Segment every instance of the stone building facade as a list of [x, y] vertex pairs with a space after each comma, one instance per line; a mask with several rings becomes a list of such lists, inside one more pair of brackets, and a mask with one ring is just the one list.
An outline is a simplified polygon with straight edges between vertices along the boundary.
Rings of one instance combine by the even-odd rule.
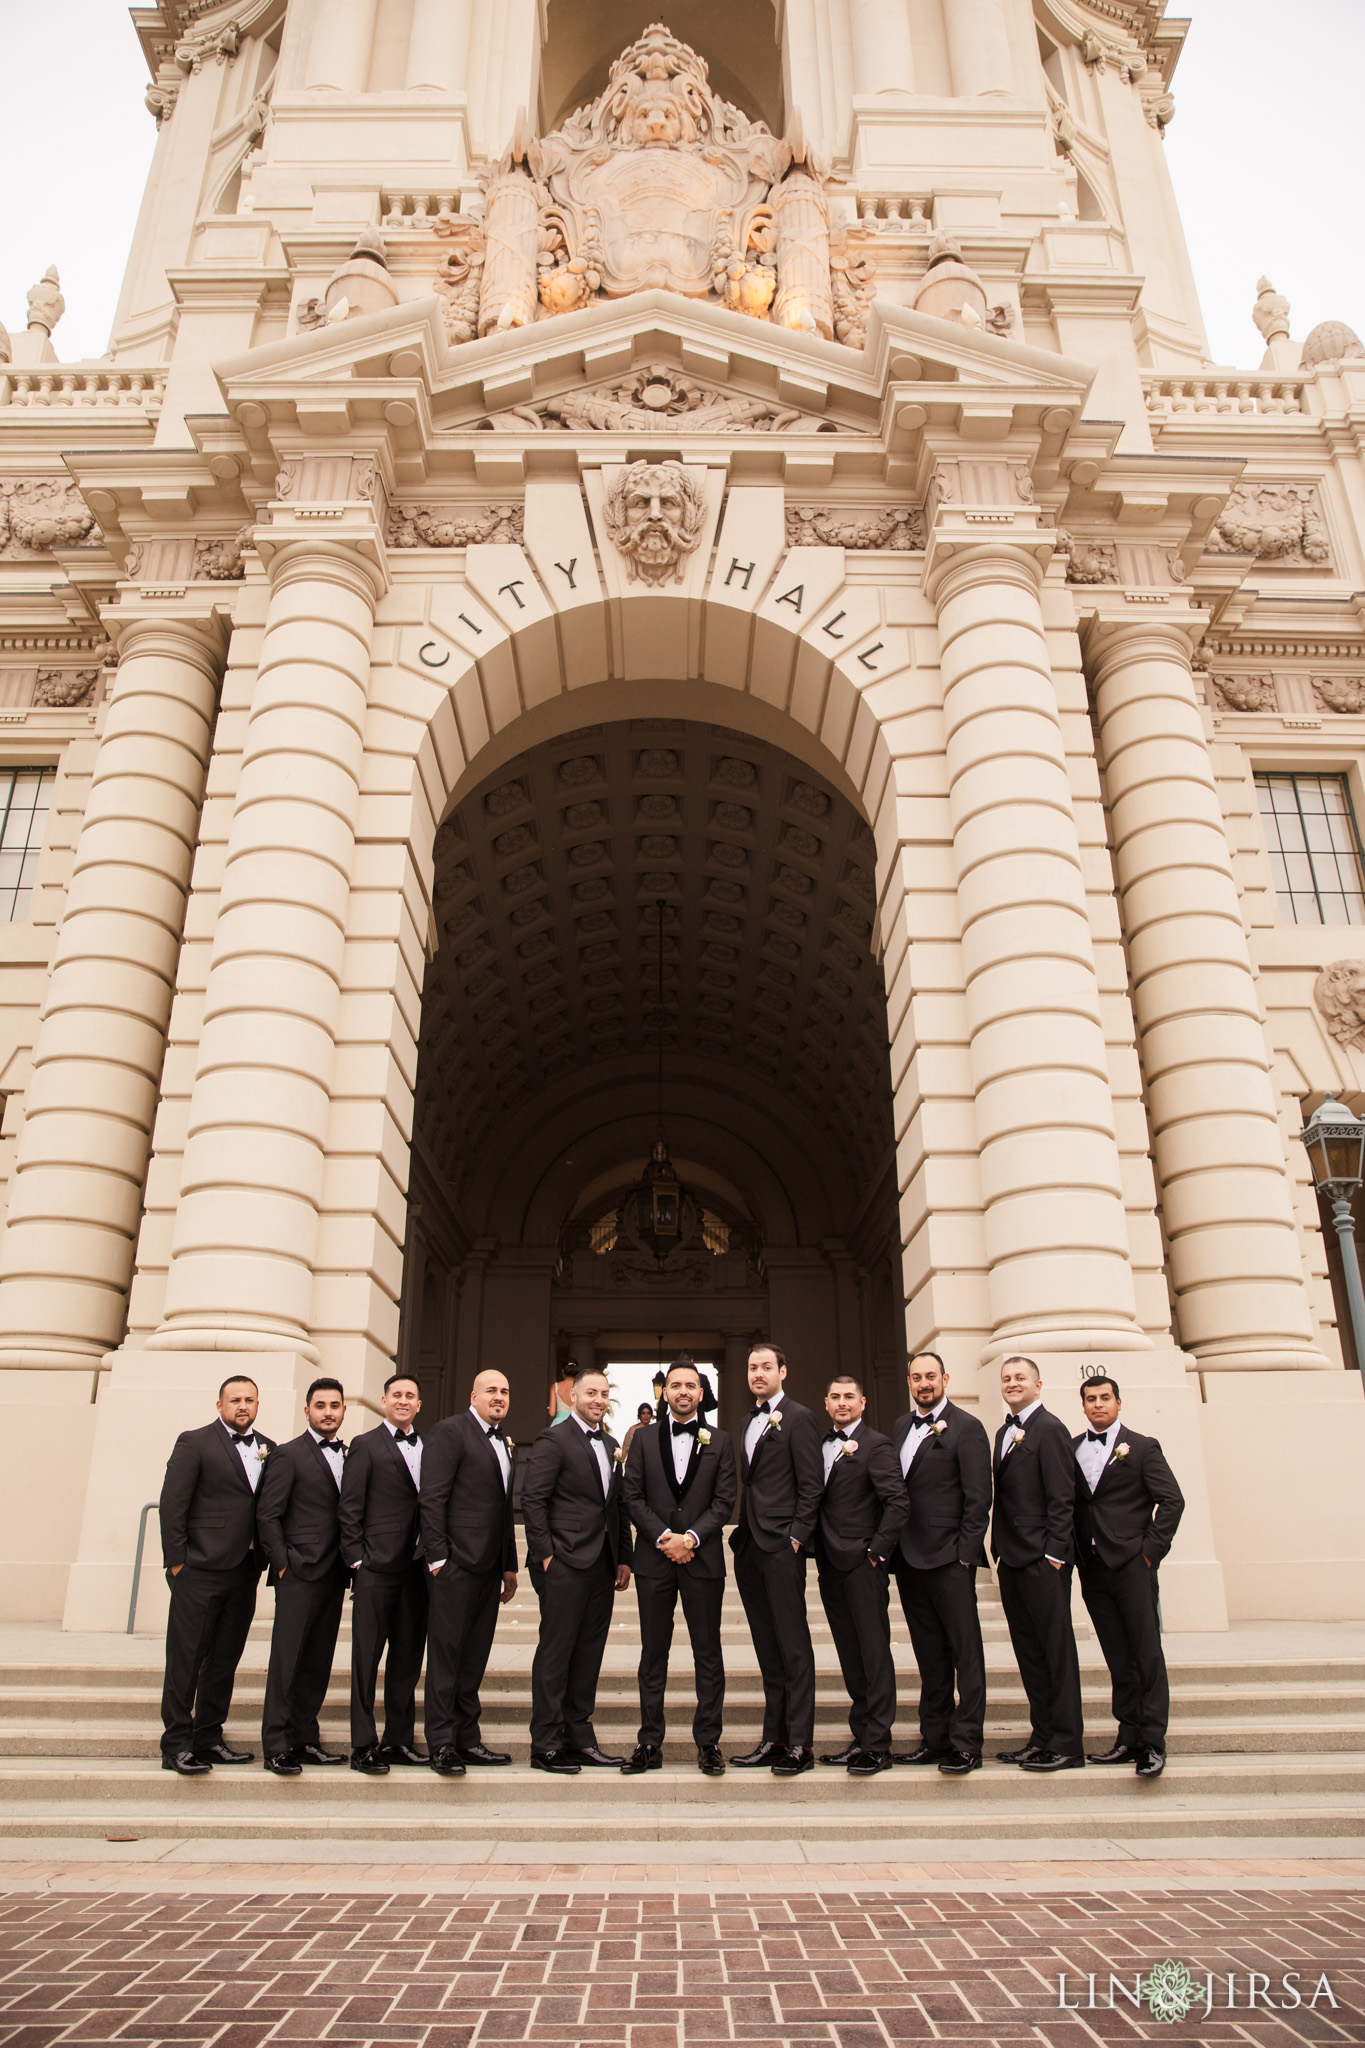
[[[107, 357], [63, 364], [55, 273], [0, 353], [0, 1092], [0, 1392], [11, 1442], [57, 1427], [61, 1477], [11, 1467], [2, 1582], [6, 1613], [121, 1627], [138, 1524], [176, 1430], [203, 1417], [226, 1370], [253, 1373], [267, 1430], [287, 1434], [319, 1369], [371, 1401], [395, 1359], [422, 1375], [429, 1417], [456, 1404], [479, 1363], [509, 1371], [515, 1435], [530, 1436], [565, 1357], [648, 1358], [683, 1343], [718, 1367], [723, 1420], [739, 1413], [748, 1341], [777, 1331], [808, 1398], [836, 1365], [864, 1375], [883, 1420], [898, 1410], [907, 1345], [944, 1353], [956, 1393], [994, 1423], [998, 1358], [1026, 1348], [1069, 1421], [1085, 1371], [1115, 1370], [1133, 1423], [1160, 1432], [1191, 1502], [1166, 1581], [1167, 1622], [1365, 1614], [1365, 1412], [1298, 1132], [1323, 1092], [1365, 1088], [1365, 889], [1357, 824], [1365, 721], [1365, 352], [1344, 327], [1293, 340], [1285, 301], [1262, 283], [1258, 369], [1211, 365], [1162, 151], [1183, 27], [1146, 0], [688, 0], [661, 27], [614, 0], [164, 0], [134, 9], [160, 138]], [[641, 1225], [662, 1186], [678, 1250]], [[657, 1140], [675, 1180], [641, 1181]]]

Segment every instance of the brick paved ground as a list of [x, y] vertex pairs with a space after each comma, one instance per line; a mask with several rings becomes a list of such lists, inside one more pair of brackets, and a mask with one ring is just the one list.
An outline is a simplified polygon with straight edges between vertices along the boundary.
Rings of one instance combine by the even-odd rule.
[[[544, 1890], [455, 1900], [432, 1893], [177, 1894], [12, 1892], [0, 1899], [0, 2048], [136, 2044], [136, 2048], [301, 2048], [324, 2041], [352, 2048], [466, 2048], [523, 2041], [564, 2048], [696, 2048], [724, 2042], [762, 2048], [892, 2048], [913, 2041], [1081, 2045], [1148, 2040], [1221, 2044], [1365, 2043], [1365, 1889], [1179, 1891], [1114, 1889], [1108, 1892], [807, 1891], [787, 1898], [756, 1891], [596, 1895]], [[1218, 1976], [1216, 2010], [1170, 2026], [1125, 2005], [1106, 2010], [1110, 1970], [1126, 1981], [1169, 1957]], [[1289, 2011], [1246, 2010], [1249, 1971], [1268, 1976], [1277, 2000], [1284, 1971], [1297, 1970], [1306, 1996], [1324, 1971], [1339, 2004]], [[1058, 2011], [1058, 1972], [1075, 1988], [1097, 1972], [1098, 2010]], [[1236, 2008], [1226, 2009], [1228, 1972], [1234, 1973]]]

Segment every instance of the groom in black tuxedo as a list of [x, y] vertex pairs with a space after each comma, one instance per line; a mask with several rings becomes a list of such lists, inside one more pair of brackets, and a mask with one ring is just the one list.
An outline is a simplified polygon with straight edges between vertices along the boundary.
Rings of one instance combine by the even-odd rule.
[[269, 1562], [268, 1581], [274, 1587], [275, 1607], [262, 1725], [264, 1768], [275, 1776], [300, 1776], [302, 1765], [340, 1765], [346, 1756], [322, 1747], [318, 1718], [328, 1687], [349, 1574], [340, 1558], [339, 1499], [346, 1450], [338, 1434], [347, 1410], [340, 1381], [320, 1378], [307, 1388], [304, 1431], [269, 1456], [257, 1497], [257, 1531]]
[[[425, 1648], [428, 1600], [427, 1573], [421, 1551], [419, 1523], [422, 1443], [413, 1426], [421, 1407], [419, 1384], [409, 1374], [395, 1373], [386, 1380], [380, 1402], [384, 1418], [378, 1426], [354, 1439], [347, 1456], [340, 1501], [342, 1558], [354, 1575], [352, 1597], [351, 1767], [364, 1775], [387, 1775], [391, 1765], [419, 1766], [428, 1759], [414, 1747], [415, 1695]], [[379, 1741], [374, 1711], [378, 1669], [386, 1648], [383, 1741]]]
[[1158, 1567], [1169, 1550], [1184, 1510], [1184, 1499], [1156, 1439], [1130, 1430], [1121, 1423], [1119, 1385], [1110, 1374], [1083, 1383], [1082, 1400], [1088, 1428], [1074, 1439], [1076, 1528], [1081, 1591], [1112, 1678], [1112, 1711], [1119, 1728], [1111, 1750], [1088, 1757], [1093, 1764], [1134, 1763], [1138, 1775], [1154, 1778], [1164, 1769], [1169, 1687], [1160, 1634]]
[[832, 1425], [823, 1442], [824, 1489], [815, 1540], [819, 1589], [850, 1700], [851, 1744], [838, 1753], [821, 1756], [822, 1765], [844, 1765], [851, 1776], [867, 1777], [891, 1768], [891, 1732], [896, 1712], [896, 1677], [890, 1639], [888, 1566], [909, 1506], [890, 1439], [865, 1423], [866, 1398], [861, 1383], [851, 1374], [839, 1374], [828, 1385], [825, 1405]]
[[582, 1368], [574, 1379], [567, 1418], [542, 1430], [532, 1447], [521, 1494], [529, 1557], [541, 1605], [540, 1635], [532, 1669], [531, 1767], [559, 1774], [576, 1774], [584, 1765], [620, 1768], [626, 1759], [604, 1753], [597, 1744], [592, 1718], [600, 1669], [611, 1621], [615, 1593], [626, 1590], [631, 1578], [632, 1542], [616, 1441], [602, 1426], [611, 1395], [607, 1375], [593, 1368]]
[[664, 1412], [656, 1426], [641, 1426], [633, 1436], [625, 1467], [624, 1488], [627, 1511], [640, 1539], [634, 1555], [641, 1638], [639, 1677], [641, 1716], [638, 1743], [622, 1774], [635, 1775], [661, 1767], [665, 1724], [664, 1704], [676, 1604], [680, 1596], [693, 1656], [697, 1701], [692, 1731], [702, 1774], [720, 1776], [725, 1767], [720, 1748], [725, 1680], [721, 1646], [721, 1618], [725, 1578], [722, 1531], [736, 1501], [737, 1481], [733, 1446], [728, 1434], [705, 1423], [706, 1386], [693, 1360], [681, 1357], [670, 1366], [663, 1389]]

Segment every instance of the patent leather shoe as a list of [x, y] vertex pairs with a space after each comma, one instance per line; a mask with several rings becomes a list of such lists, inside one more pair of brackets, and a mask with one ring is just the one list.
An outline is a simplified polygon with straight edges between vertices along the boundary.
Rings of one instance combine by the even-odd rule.
[[377, 1746], [353, 1750], [350, 1759], [350, 1768], [364, 1775], [379, 1776], [388, 1775], [390, 1767]]
[[429, 1759], [430, 1768], [438, 1775], [453, 1778], [466, 1775], [466, 1767], [461, 1754], [452, 1746], [443, 1746], [431, 1752]]
[[619, 1769], [623, 1768], [627, 1760], [622, 1756], [606, 1754], [597, 1744], [565, 1749], [564, 1755], [581, 1766]]
[[1166, 1761], [1164, 1752], [1153, 1746], [1147, 1746], [1138, 1752], [1136, 1763], [1136, 1775], [1145, 1778], [1158, 1778], [1164, 1770]]
[[634, 1748], [629, 1759], [621, 1764], [621, 1775], [642, 1775], [648, 1771], [658, 1770], [662, 1769], [662, 1752], [660, 1747], [640, 1744]]
[[497, 1766], [510, 1765], [513, 1760], [511, 1753], [499, 1752], [489, 1749], [481, 1743], [458, 1748], [457, 1753], [461, 1761], [467, 1766]]
[[301, 1765], [324, 1766], [340, 1766], [347, 1762], [346, 1753], [332, 1752], [318, 1745], [310, 1743], [296, 1746], [293, 1752], [294, 1759]]
[[724, 1774], [726, 1767], [725, 1760], [719, 1747], [714, 1745], [700, 1747], [698, 1751], [697, 1767], [705, 1776], [718, 1777]]
[[532, 1750], [530, 1758], [531, 1768], [551, 1773], [565, 1775], [577, 1775], [581, 1768], [571, 1752], [563, 1750], [550, 1750], [540, 1751]]
[[795, 1745], [788, 1747], [780, 1758], [775, 1758], [771, 1766], [772, 1774], [784, 1778], [794, 1777], [815, 1768], [815, 1758], [813, 1748], [809, 1745]]
[[191, 1750], [184, 1750], [163, 1755], [160, 1766], [165, 1770], [171, 1771], [183, 1777], [193, 1777], [211, 1774], [212, 1766], [207, 1759], [196, 1756]]
[[979, 1754], [953, 1749], [948, 1752], [938, 1764], [938, 1768], [941, 1774], [953, 1776], [958, 1775], [965, 1775], [982, 1767], [982, 1759]]
[[886, 1751], [859, 1750], [854, 1753], [847, 1764], [847, 1774], [852, 1777], [862, 1778], [869, 1777], [893, 1769], [890, 1753]]
[[1013, 1750], [997, 1752], [997, 1759], [1003, 1763], [1022, 1765], [1026, 1762], [1031, 1762], [1046, 1753], [1043, 1745], [1029, 1742]]
[[428, 1755], [419, 1751], [410, 1745], [395, 1743], [382, 1745], [378, 1752], [383, 1761], [391, 1765], [410, 1767], [426, 1766], [430, 1760]]
[[735, 1767], [744, 1768], [770, 1767], [785, 1750], [784, 1744], [764, 1740], [759, 1742], [753, 1750], [743, 1755], [733, 1757], [729, 1761]]
[[264, 1757], [263, 1768], [272, 1775], [283, 1777], [302, 1777], [302, 1765], [296, 1761], [293, 1751], [283, 1751]]
[[833, 1767], [848, 1766], [859, 1752], [858, 1744], [851, 1742], [837, 1753], [822, 1753], [818, 1759], [820, 1765]]
[[1115, 1765], [1139, 1761], [1141, 1752], [1138, 1748], [1116, 1740], [1110, 1749], [1102, 1753], [1087, 1753], [1087, 1762], [1096, 1765]]
[[243, 1765], [254, 1761], [255, 1753], [232, 1749], [223, 1741], [194, 1750], [196, 1757], [210, 1766], [219, 1765]]
[[1084, 1755], [1066, 1755], [1050, 1750], [1044, 1750], [1037, 1755], [1021, 1760], [1020, 1768], [1031, 1773], [1040, 1774], [1085, 1767]]
[[948, 1752], [922, 1742], [912, 1751], [892, 1752], [892, 1762], [897, 1765], [926, 1766], [937, 1764]]

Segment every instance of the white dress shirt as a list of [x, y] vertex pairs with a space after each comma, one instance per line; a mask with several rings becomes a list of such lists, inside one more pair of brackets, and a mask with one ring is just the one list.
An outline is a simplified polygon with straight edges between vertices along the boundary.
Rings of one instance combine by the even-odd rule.
[[[344, 1467], [344, 1456], [332, 1451], [324, 1451], [324, 1461], [331, 1472], [339, 1492], [341, 1486]], [[320, 1447], [324, 1447], [328, 1441], [336, 1441], [336, 1439], [326, 1439], [309, 1425], [307, 1432]]]
[[[900, 1451], [901, 1472], [906, 1475], [920, 1447], [927, 1439], [931, 1432], [929, 1427], [913, 1426], [908, 1430]], [[946, 1392], [928, 1415], [929, 1424], [941, 1418], [948, 1401]], [[917, 1414], [925, 1412], [917, 1409]]]
[[[1043, 1404], [1040, 1395], [1010, 1419], [1010, 1427], [1025, 1427], [1029, 1419]], [[1002, 1463], [1014, 1447], [1013, 1437], [1007, 1433], [1002, 1448]]]
[[[821, 1445], [824, 1462], [824, 1476], [827, 1484], [836, 1460], [845, 1454], [845, 1445], [836, 1437], [834, 1441], [826, 1441]], [[860, 1419], [848, 1425], [831, 1425], [836, 1428], [843, 1427], [847, 1439], [854, 1439], [861, 1424]]]
[[258, 1440], [249, 1445], [243, 1442], [239, 1433], [222, 1423], [230, 1442], [234, 1445], [253, 1493], [257, 1490], [260, 1482], [264, 1460], [259, 1454], [262, 1447]]
[[416, 1486], [420, 1489], [422, 1447], [420, 1438], [412, 1436], [410, 1441], [398, 1442], [399, 1431], [396, 1425], [386, 1419], [384, 1425], [393, 1437]]
[[[694, 1436], [690, 1433], [675, 1435], [673, 1431], [673, 1420], [670, 1414], [665, 1427], [670, 1445], [675, 1475], [680, 1484], [684, 1479], [690, 1463], [694, 1444]], [[700, 1426], [700, 1416], [697, 1420]]]
[[[758, 1440], [769, 1426], [770, 1415], [760, 1414], [751, 1418], [746, 1426], [744, 1440], [746, 1458], [751, 1463]], [[784, 1393], [780, 1390], [769, 1402], [770, 1413], [777, 1411], [784, 1397]]]
[[[610, 1463], [605, 1442], [599, 1438], [590, 1444], [599, 1469], [604, 1496], [609, 1492], [611, 1479]], [[575, 1410], [573, 1419], [586, 1436], [590, 1436], [594, 1426], [584, 1421]]]
[[492, 1435], [489, 1428], [471, 1404], [469, 1412], [476, 1422], [477, 1426], [488, 1438], [490, 1445], [498, 1459], [502, 1474], [505, 1492], [510, 1483], [511, 1473], [511, 1458], [504, 1441]]
[[1112, 1452], [1121, 1423], [1117, 1418], [1102, 1434], [1104, 1439], [1100, 1442], [1092, 1442], [1088, 1434], [1075, 1449], [1075, 1457], [1092, 1495]]

